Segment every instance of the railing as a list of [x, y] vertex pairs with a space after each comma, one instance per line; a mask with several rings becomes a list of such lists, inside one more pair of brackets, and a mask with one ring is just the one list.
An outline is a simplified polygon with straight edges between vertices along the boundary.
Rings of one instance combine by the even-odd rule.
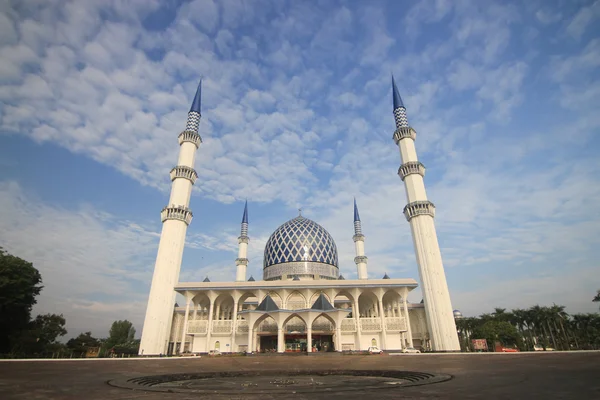
[[230, 334], [232, 331], [233, 321], [231, 320], [214, 320], [212, 323], [212, 333], [215, 334]]
[[355, 332], [356, 330], [356, 326], [355, 319], [353, 318], [346, 318], [342, 320], [341, 327], [341, 331], [344, 332]]
[[379, 317], [374, 317], [376, 318], [360, 318], [360, 323], [361, 331], [366, 332], [370, 332], [381, 331], [381, 321]]
[[386, 327], [386, 331], [405, 331], [407, 330], [406, 325], [406, 321], [404, 317], [387, 317], [389, 318], [385, 318]]
[[193, 320], [188, 322], [187, 331], [188, 334], [205, 334], [207, 333], [208, 321], [206, 320]]
[[237, 334], [248, 333], [249, 329], [248, 321], [246, 320], [242, 320], [238, 319], [236, 323], [236, 332]]

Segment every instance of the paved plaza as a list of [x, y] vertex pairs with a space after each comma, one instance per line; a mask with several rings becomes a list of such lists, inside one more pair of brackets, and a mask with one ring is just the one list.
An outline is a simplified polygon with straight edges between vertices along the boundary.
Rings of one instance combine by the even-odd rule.
[[[5, 399], [194, 399], [202, 398], [229, 399], [379, 399], [406, 398], [431, 399], [600, 399], [600, 352], [489, 354], [460, 354], [374, 355], [370, 356], [331, 354], [291, 356], [287, 355], [233, 357], [210, 357], [194, 358], [44, 361], [0, 361], [0, 398]], [[283, 370], [310, 370], [413, 371], [451, 375], [452, 379], [446, 382], [410, 387], [383, 385], [381, 389], [345, 390], [334, 392], [316, 389], [311, 393], [294, 393], [291, 387], [288, 394], [208, 393], [172, 393], [131, 390], [111, 386], [106, 382], [145, 376], [186, 373], [257, 371], [268, 376]]]

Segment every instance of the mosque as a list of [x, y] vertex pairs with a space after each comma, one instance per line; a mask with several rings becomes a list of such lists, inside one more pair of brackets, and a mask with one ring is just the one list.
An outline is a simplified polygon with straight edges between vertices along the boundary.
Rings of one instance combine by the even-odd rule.
[[[460, 351], [457, 333], [434, 223], [435, 207], [427, 198], [423, 178], [426, 169], [418, 160], [415, 148], [416, 131], [408, 124], [405, 107], [392, 76], [393, 111], [396, 127], [393, 138], [399, 149], [402, 163], [398, 173], [406, 188], [407, 204], [402, 211], [411, 228], [423, 296], [421, 304], [407, 302], [408, 293], [419, 285], [414, 279], [391, 279], [387, 274], [380, 279], [368, 278], [365, 242], [356, 200], [354, 204], [354, 240], [356, 253], [357, 280], [347, 280], [340, 274], [336, 243], [324, 227], [300, 214], [279, 226], [268, 239], [264, 251], [263, 280], [247, 277], [249, 232], [248, 203], [243, 210], [235, 281], [229, 282], [178, 282], [187, 228], [193, 218], [189, 206], [192, 187], [198, 177], [194, 165], [195, 155], [202, 142], [198, 129], [201, 116], [201, 82], [198, 88], [189, 113], [185, 130], [179, 136], [180, 153], [177, 165], [170, 172], [172, 187], [168, 205], [160, 212], [163, 224], [140, 345], [140, 355], [221, 352], [310, 352], [367, 350], [372, 346], [389, 351], [398, 351], [408, 347], [434, 351]], [[183, 296], [185, 303], [182, 307], [174, 302], [177, 292]]]

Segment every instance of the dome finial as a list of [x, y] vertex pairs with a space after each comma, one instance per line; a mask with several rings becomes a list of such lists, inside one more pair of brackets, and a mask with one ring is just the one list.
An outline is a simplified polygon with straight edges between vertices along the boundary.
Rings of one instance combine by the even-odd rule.
[[299, 217], [302, 217], [302, 208], [300, 208], [298, 209], [299, 215]]
[[356, 199], [354, 196], [354, 222], [360, 222], [360, 218], [357, 206]]

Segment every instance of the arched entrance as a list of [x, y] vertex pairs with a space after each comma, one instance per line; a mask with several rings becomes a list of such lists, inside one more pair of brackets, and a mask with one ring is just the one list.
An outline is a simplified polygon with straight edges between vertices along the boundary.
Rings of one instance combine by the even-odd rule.
[[302, 318], [296, 314], [294, 314], [287, 318], [283, 325], [285, 346], [284, 351], [287, 352], [307, 352], [307, 328], [306, 323], [303, 318]]
[[335, 351], [335, 347], [333, 337], [335, 330], [335, 322], [326, 314], [321, 314], [312, 322], [312, 337], [311, 339], [313, 352], [324, 352]]

